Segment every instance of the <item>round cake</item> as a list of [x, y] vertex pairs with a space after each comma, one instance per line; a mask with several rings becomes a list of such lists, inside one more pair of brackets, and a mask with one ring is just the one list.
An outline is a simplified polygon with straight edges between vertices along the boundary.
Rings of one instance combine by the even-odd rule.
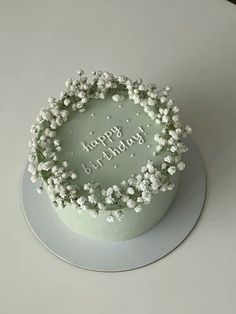
[[182, 139], [192, 130], [189, 126], [183, 126], [179, 117], [179, 109], [170, 97], [170, 87], [160, 89], [154, 84], [145, 85], [141, 78], [134, 81], [124, 76], [115, 76], [110, 72], [92, 71], [93, 79], [89, 80], [80, 69], [77, 80], [68, 79], [65, 83], [66, 88], [58, 98], [49, 97], [49, 106], [41, 110], [31, 129], [34, 137], [29, 141], [30, 151], [28, 169], [31, 173], [32, 182], [40, 181], [40, 185], [37, 189], [38, 193], [46, 192], [53, 205], [51, 210], [56, 210], [59, 218], [65, 225], [74, 231], [88, 237], [106, 240], [127, 240], [142, 234], [158, 223], [168, 210], [176, 194], [180, 178], [180, 172], [186, 167], [180, 156], [188, 150]]

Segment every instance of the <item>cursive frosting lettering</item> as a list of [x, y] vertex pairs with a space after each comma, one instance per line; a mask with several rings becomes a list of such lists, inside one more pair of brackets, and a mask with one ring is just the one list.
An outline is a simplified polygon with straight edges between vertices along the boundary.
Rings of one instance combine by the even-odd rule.
[[109, 130], [105, 132], [104, 133], [104, 134], [100, 136], [96, 139], [89, 143], [84, 142], [86, 141], [81, 141], [81, 144], [84, 150], [88, 152], [89, 152], [101, 144], [106, 147], [107, 147], [107, 142], [113, 142], [115, 136], [118, 138], [122, 136], [121, 127], [115, 126]]
[[[119, 144], [115, 147], [110, 147], [106, 145], [105, 144], [107, 150], [102, 152], [102, 156], [96, 160], [94, 161], [89, 161], [89, 166], [84, 163], [82, 164], [83, 170], [84, 170], [86, 174], [91, 174], [93, 171], [98, 169], [104, 165], [104, 161], [107, 160], [109, 161], [128, 149], [128, 148], [136, 143], [141, 144], [145, 143], [144, 142], [144, 137], [142, 136], [146, 135], [144, 131], [141, 127], [138, 127], [138, 131], [134, 135], [127, 139], [123, 139], [119, 141]], [[104, 137], [109, 141], [110, 141], [109, 137], [111, 138], [110, 132], [111, 133], [114, 133], [116, 129], [116, 136], [119, 137], [121, 136], [120, 128], [114, 127], [114, 131], [110, 131], [105, 133], [104, 132]], [[84, 149], [90, 151], [95, 144], [93, 142], [97, 141], [98, 143], [98, 139], [92, 141], [91, 144], [86, 144], [82, 141]], [[109, 134], [105, 135], [107, 133]]]

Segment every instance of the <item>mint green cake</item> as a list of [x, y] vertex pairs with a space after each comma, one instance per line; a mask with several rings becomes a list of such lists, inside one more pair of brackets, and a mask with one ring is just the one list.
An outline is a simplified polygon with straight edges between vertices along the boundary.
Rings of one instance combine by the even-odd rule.
[[31, 131], [34, 135], [30, 142], [29, 169], [32, 182], [40, 181], [40, 186], [36, 189], [40, 193], [45, 189], [60, 220], [68, 227], [79, 234], [97, 239], [110, 240], [127, 240], [142, 234], [158, 223], [168, 210], [177, 192], [181, 171], [186, 167], [181, 158], [182, 154], [188, 150], [182, 140], [192, 129], [188, 126], [182, 126], [179, 116], [179, 109], [169, 96], [170, 92], [169, 86], [159, 91], [155, 84], [145, 85], [141, 79], [133, 81], [124, 76], [116, 77], [108, 72], [93, 72], [94, 79], [90, 82], [81, 69], [76, 80], [68, 79], [65, 84], [66, 90], [60, 93], [59, 99], [49, 98], [49, 106], [41, 110]]

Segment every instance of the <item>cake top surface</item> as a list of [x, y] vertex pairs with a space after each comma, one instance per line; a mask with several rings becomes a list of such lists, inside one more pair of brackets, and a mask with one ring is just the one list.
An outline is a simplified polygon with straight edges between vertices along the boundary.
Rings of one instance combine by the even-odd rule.
[[163, 126], [157, 124], [151, 120], [138, 104], [134, 104], [132, 100], [126, 99], [119, 102], [113, 101], [110, 95], [103, 100], [99, 99], [93, 99], [89, 101], [83, 114], [71, 114], [67, 122], [60, 127], [56, 133], [63, 149], [58, 154], [59, 159], [68, 161], [70, 167], [74, 169], [78, 175], [77, 184], [84, 184], [90, 181], [98, 182], [102, 187], [107, 188], [112, 185], [119, 184], [122, 180], [126, 180], [132, 176], [139, 173], [142, 166], [149, 160], [161, 160], [162, 154], [156, 154], [156, 146], [154, 142], [154, 136], [157, 132], [161, 132]]
[[[75, 80], [69, 79], [65, 82], [66, 90], [60, 93], [59, 99], [50, 97], [48, 107], [41, 110], [31, 131], [34, 135], [29, 144], [31, 150], [28, 169], [32, 175], [31, 179], [34, 183], [40, 177], [46, 185], [52, 201], [55, 206], [64, 206], [68, 203], [72, 204], [80, 210], [93, 210], [96, 216], [100, 210], [120, 211], [126, 208], [133, 208], [138, 213], [141, 209], [141, 205], [150, 203], [152, 196], [159, 192], [163, 192], [173, 189], [173, 184], [171, 178], [177, 170], [183, 170], [185, 166], [181, 159], [182, 154], [188, 150], [182, 140], [192, 129], [188, 126], [183, 126], [179, 117], [179, 109], [169, 96], [170, 87], [158, 90], [155, 84], [145, 85], [141, 79], [133, 81], [124, 76], [116, 77], [108, 72], [93, 72], [94, 79], [90, 82], [81, 69], [78, 73], [79, 77]], [[37, 191], [42, 191], [42, 185]]]

